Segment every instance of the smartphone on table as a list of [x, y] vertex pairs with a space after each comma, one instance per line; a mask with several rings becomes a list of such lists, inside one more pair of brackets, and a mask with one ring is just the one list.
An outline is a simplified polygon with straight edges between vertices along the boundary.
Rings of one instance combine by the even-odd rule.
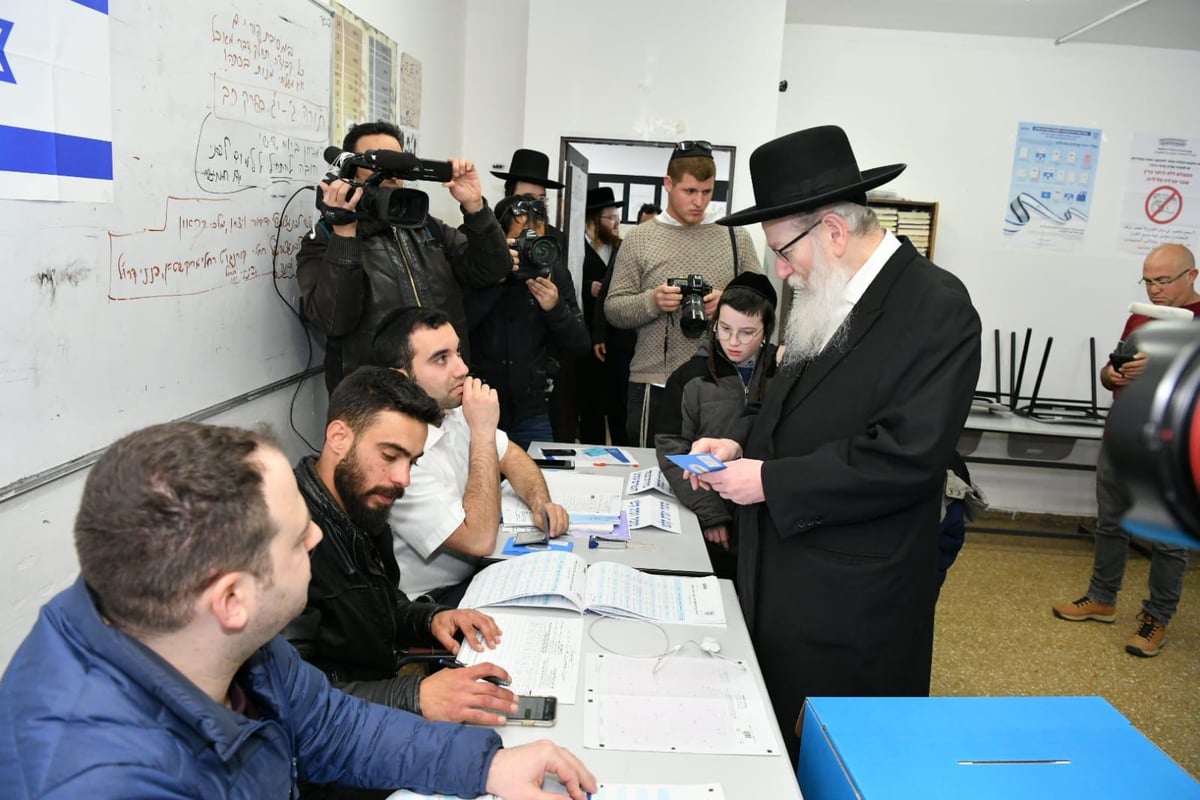
[[548, 727], [554, 725], [556, 720], [557, 704], [557, 698], [552, 696], [536, 696], [518, 695], [518, 702], [519, 707], [516, 715], [507, 718], [507, 724], [512, 725]]
[[534, 458], [533, 461], [539, 468], [546, 469], [562, 469], [573, 470], [575, 465], [573, 460], [562, 460], [547, 458]]

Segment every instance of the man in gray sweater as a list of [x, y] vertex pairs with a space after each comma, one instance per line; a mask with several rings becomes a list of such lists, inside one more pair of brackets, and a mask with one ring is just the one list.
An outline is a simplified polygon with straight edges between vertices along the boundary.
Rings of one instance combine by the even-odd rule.
[[660, 216], [631, 230], [619, 251], [604, 309], [609, 322], [616, 328], [637, 329], [638, 338], [631, 366], [627, 420], [630, 438], [635, 446], [653, 447], [658, 407], [667, 377], [695, 352], [699, 339], [686, 337], [677, 322], [685, 291], [673, 282], [699, 276], [710, 289], [702, 298], [706, 317], [711, 320], [724, 287], [741, 271], [761, 272], [753, 242], [745, 231], [716, 225], [707, 215], [716, 180], [716, 167], [709, 141], [682, 141], [673, 149], [664, 183], [668, 206]]

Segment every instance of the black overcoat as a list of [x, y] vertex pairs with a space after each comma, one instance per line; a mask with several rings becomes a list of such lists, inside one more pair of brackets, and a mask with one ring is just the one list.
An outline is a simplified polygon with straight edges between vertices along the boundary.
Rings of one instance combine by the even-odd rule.
[[846, 345], [837, 352], [824, 352], [804, 369], [784, 368], [771, 384], [746, 440], [745, 457], [764, 460], [762, 475], [765, 502], [741, 509], [740, 597], [778, 722], [795, 758], [794, 726], [806, 696], [927, 696], [932, 652], [940, 495], [946, 470], [969, 409], [980, 368], [980, 321], [965, 287], [955, 276], [924, 259], [905, 239], [856, 305], [848, 321]]

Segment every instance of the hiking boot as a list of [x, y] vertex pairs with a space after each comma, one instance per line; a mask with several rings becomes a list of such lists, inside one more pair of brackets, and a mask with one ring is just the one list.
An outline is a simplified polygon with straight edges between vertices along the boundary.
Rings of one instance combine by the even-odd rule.
[[1115, 619], [1115, 605], [1100, 603], [1086, 595], [1072, 602], [1062, 603], [1052, 607], [1053, 614], [1060, 619], [1071, 621], [1077, 621], [1094, 620], [1106, 623], [1112, 623]]
[[1158, 654], [1165, 640], [1165, 625], [1148, 614], [1142, 612], [1139, 616], [1139, 623], [1138, 628], [1125, 647], [1126, 652], [1139, 657], [1152, 657]]

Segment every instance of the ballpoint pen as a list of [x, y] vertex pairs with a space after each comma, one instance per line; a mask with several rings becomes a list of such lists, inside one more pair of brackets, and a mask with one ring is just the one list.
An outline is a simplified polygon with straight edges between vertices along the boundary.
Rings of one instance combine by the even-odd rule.
[[[467, 665], [452, 659], [439, 659], [438, 663], [441, 667], [451, 669], [465, 668]], [[481, 679], [498, 687], [507, 687], [511, 683], [495, 676], [484, 676]]]

